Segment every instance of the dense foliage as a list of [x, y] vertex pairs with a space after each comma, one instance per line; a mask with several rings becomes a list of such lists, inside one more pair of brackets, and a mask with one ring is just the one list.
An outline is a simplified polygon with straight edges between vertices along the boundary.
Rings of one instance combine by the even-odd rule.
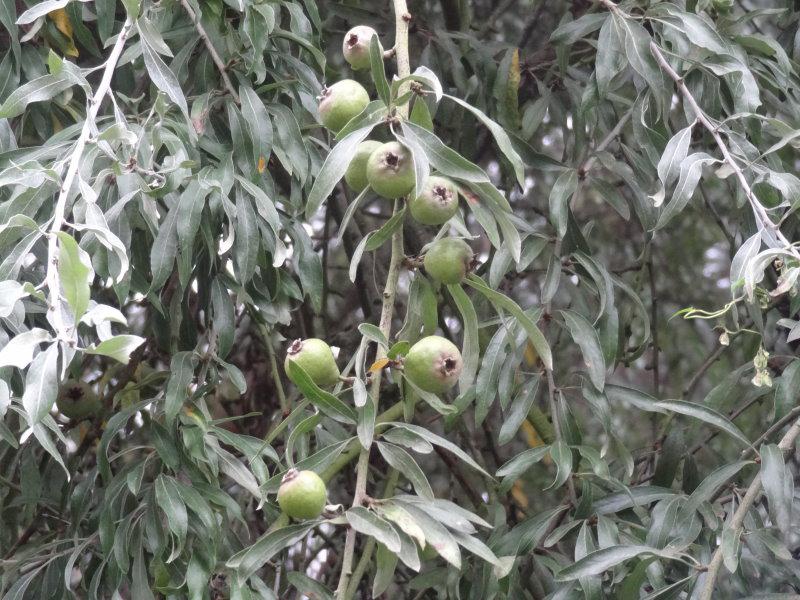
[[[796, 598], [800, 590], [794, 485], [800, 413], [798, 197], [800, 19], [793, 3], [758, 6], [726, 0], [658, 1], [420, 0], [411, 1], [215, 0], [0, 0], [0, 592], [3, 598], [396, 598], [531, 599], [554, 598]], [[367, 139], [387, 143], [414, 166], [410, 193], [383, 192], [388, 175], [373, 165], [343, 180], [354, 156], [369, 166], [376, 154], [356, 152]], [[341, 79], [354, 79], [368, 91], [370, 103], [340, 129], [321, 105]], [[369, 25], [379, 33], [365, 45], [355, 72], [342, 55], [342, 40], [354, 25]], [[412, 204], [423, 193], [453, 196], [447, 182], [425, 187], [433, 174], [452, 180], [459, 209], [423, 212]], [[327, 485], [327, 506], [319, 515], [322, 481]]]

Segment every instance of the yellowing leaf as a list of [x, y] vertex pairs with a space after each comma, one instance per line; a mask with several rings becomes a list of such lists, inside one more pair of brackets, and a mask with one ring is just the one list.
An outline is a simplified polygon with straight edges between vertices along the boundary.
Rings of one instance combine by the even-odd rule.
[[259, 175], [260, 174], [264, 172], [266, 168], [266, 161], [264, 156], [263, 155], [259, 157], [257, 167]]
[[509, 70], [506, 91], [506, 106], [510, 118], [516, 123], [519, 118], [519, 108], [518, 93], [521, 79], [519, 55], [519, 49], [515, 49], [513, 53]]
[[522, 509], [526, 509], [529, 505], [529, 500], [527, 496], [524, 492], [521, 483], [518, 479], [513, 485], [511, 491], [512, 496], [516, 502]]
[[79, 439], [82, 444], [85, 439], [92, 431], [92, 427], [89, 421], [84, 420], [79, 423], [78, 427]]
[[530, 422], [526, 421], [522, 422], [522, 427], [525, 434], [526, 440], [529, 446], [533, 448], [538, 447], [544, 445], [544, 442], [541, 437], [537, 431]]
[[376, 361], [369, 367], [368, 372], [373, 373], [381, 370], [390, 364], [391, 360], [387, 358], [383, 358]]
[[[538, 431], [527, 419], [522, 424], [522, 428], [525, 434], [526, 440], [528, 444], [531, 448], [535, 448], [544, 445], [545, 443]], [[548, 453], [542, 460], [544, 464], [548, 465], [552, 464], [552, 459]]]
[[52, 20], [58, 30], [70, 41], [66, 51], [66, 55], [74, 57], [78, 57], [79, 53], [74, 43], [73, 36], [73, 28], [65, 9], [61, 8], [48, 13], [48, 17]]
[[539, 361], [539, 357], [538, 353], [531, 343], [528, 340], [524, 353], [524, 358], [527, 365], [531, 367], [536, 366]]

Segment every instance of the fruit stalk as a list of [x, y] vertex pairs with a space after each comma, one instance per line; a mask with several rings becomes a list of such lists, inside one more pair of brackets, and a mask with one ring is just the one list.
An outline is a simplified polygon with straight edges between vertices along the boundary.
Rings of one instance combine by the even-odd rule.
[[[386, 338], [390, 337], [399, 274], [404, 257], [403, 242], [403, 230], [402, 225], [393, 235], [391, 241], [391, 257], [384, 290], [379, 328]], [[410, 16], [405, 0], [393, 0], [395, 19], [395, 46], [398, 78], [410, 76], [410, 60], [408, 50], [408, 35]], [[356, 531], [350, 527], [346, 535], [340, 578], [336, 593], [337, 600], [345, 600], [353, 564]], [[353, 500], [353, 506], [361, 506], [366, 491], [369, 457], [369, 449], [362, 448], [358, 458], [356, 487]], [[371, 399], [377, 410], [381, 380], [381, 371], [374, 373], [370, 391]], [[376, 361], [385, 358], [386, 350], [379, 345], [376, 352]], [[394, 203], [393, 216], [402, 209], [402, 200], [396, 199]], [[403, 118], [408, 117], [408, 106], [398, 107], [398, 114]], [[398, 96], [403, 96], [405, 83]]]

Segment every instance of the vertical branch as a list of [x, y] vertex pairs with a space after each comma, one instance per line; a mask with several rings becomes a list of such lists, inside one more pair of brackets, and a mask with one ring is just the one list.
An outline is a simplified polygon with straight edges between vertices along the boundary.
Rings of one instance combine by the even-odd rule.
[[132, 20], [128, 17], [124, 23], [105, 65], [100, 83], [90, 99], [87, 114], [82, 129], [69, 160], [69, 165], [65, 174], [56, 203], [53, 219], [49, 232], [48, 249], [48, 260], [46, 274], [46, 283], [49, 293], [48, 308], [52, 324], [56, 332], [58, 340], [74, 346], [76, 339], [76, 326], [70, 329], [64, 321], [61, 309], [60, 279], [58, 272], [58, 260], [59, 250], [58, 235], [65, 220], [68, 195], [78, 171], [84, 149], [89, 138], [103, 100], [109, 92], [112, 78], [132, 25]]
[[[390, 339], [391, 327], [394, 313], [398, 279], [404, 255], [403, 244], [403, 229], [401, 226], [391, 237], [391, 256], [383, 296], [379, 328], [386, 338]], [[408, 31], [411, 18], [405, 0], [393, 0], [395, 17], [395, 53], [399, 78], [410, 75], [410, 61], [408, 47]], [[346, 535], [340, 577], [336, 593], [337, 600], [343, 600], [347, 597], [349, 581], [352, 570], [355, 547], [356, 531], [349, 527]], [[370, 452], [369, 448], [362, 448], [359, 454], [356, 477], [356, 484], [352, 506], [360, 506], [365, 498]], [[370, 391], [371, 400], [374, 404], [377, 412], [382, 374], [380, 370], [373, 374]], [[386, 350], [379, 345], [376, 352], [376, 360], [386, 357]], [[408, 106], [404, 105], [397, 110], [400, 117], [408, 117]], [[403, 205], [401, 199], [397, 199], [394, 204], [393, 215], [398, 213]], [[399, 97], [403, 94], [408, 84], [404, 84], [399, 93]]]
[[[760, 472], [752, 481], [728, 526], [731, 530], [736, 531], [742, 529], [746, 515], [759, 495], [762, 489], [762, 482]], [[707, 568], [706, 578], [698, 600], [712, 600], [718, 575], [723, 562], [723, 553], [721, 544], [715, 551]], [[792, 449], [800, 433], [800, 421], [798, 419], [779, 442], [778, 448], [785, 454]]]

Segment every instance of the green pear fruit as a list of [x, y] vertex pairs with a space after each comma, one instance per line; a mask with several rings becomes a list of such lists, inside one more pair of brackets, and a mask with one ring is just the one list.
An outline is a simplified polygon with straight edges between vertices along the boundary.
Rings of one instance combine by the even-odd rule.
[[436, 335], [423, 338], [413, 345], [404, 359], [404, 374], [410, 381], [423, 390], [437, 394], [445, 392], [453, 387], [457, 382], [463, 367], [463, 360], [459, 350], [451, 341]]
[[397, 198], [407, 195], [413, 190], [415, 183], [415, 177], [412, 153], [405, 147], [395, 140], [381, 145], [369, 156], [366, 169], [367, 179], [371, 188], [380, 196], [391, 199]]
[[331, 387], [337, 383], [340, 373], [330, 346], [322, 340], [315, 338], [310, 338], [305, 340], [297, 339], [288, 347], [284, 365], [287, 376], [295, 383], [289, 371], [289, 363], [293, 362], [300, 366], [318, 387]]
[[90, 419], [100, 414], [102, 410], [102, 403], [92, 388], [86, 383], [82, 381], [72, 379], [68, 379], [61, 384], [56, 401], [56, 405], [59, 411], [65, 416], [71, 419], [78, 421], [86, 419]]
[[367, 162], [371, 154], [381, 146], [381, 142], [373, 140], [367, 140], [360, 143], [345, 173], [345, 180], [349, 187], [357, 193], [361, 193], [369, 184], [367, 177]]
[[327, 490], [324, 482], [315, 472], [308, 470], [299, 471], [295, 469], [290, 469], [283, 478], [277, 496], [278, 503], [282, 511], [294, 519], [314, 519], [322, 513], [327, 501]]
[[457, 284], [462, 281], [471, 268], [474, 255], [471, 248], [464, 240], [455, 238], [443, 238], [433, 243], [425, 254], [423, 261], [426, 272], [435, 280], [445, 284]]
[[455, 215], [458, 209], [458, 192], [454, 183], [449, 179], [438, 176], [431, 176], [426, 180], [422, 194], [413, 199], [409, 203], [409, 209], [413, 218], [421, 224], [430, 225], [440, 225], [446, 222]]
[[363, 111], [369, 103], [369, 96], [365, 88], [355, 80], [344, 79], [324, 89], [322, 93], [318, 108], [321, 121], [324, 126], [332, 131], [337, 132], [343, 128], [351, 119]]
[[[358, 70], [370, 68], [370, 46], [372, 37], [377, 36], [376, 30], [371, 27], [363, 25], [359, 25], [349, 30], [344, 37], [342, 47], [342, 51], [345, 59], [351, 66], [354, 70]], [[379, 42], [382, 54], [383, 49]]]

